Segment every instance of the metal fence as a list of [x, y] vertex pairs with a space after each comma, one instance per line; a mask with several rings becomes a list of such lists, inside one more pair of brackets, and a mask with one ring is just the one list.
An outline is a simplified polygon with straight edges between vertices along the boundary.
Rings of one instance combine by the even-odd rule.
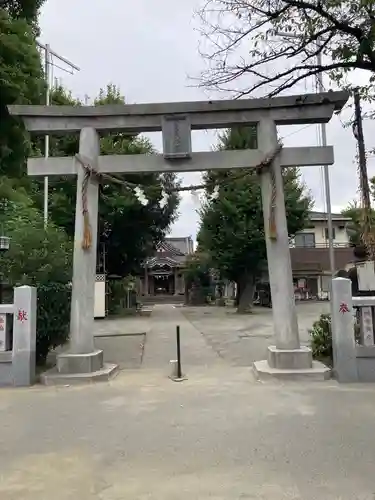
[[[300, 244], [292, 242], [289, 244], [290, 248], [324, 248], [328, 249], [329, 247], [329, 242], [315, 243], [310, 245], [304, 244]], [[350, 243], [348, 242], [334, 242], [333, 245], [334, 248], [350, 248]]]

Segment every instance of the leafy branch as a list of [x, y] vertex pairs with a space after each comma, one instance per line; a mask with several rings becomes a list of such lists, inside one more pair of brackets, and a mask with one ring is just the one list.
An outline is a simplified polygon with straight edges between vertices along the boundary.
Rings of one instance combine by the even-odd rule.
[[[208, 68], [201, 74], [200, 85], [208, 88], [233, 92], [239, 97], [252, 94], [259, 89], [266, 90], [266, 95], [273, 96], [295, 85], [302, 80], [320, 73], [328, 73], [331, 79], [342, 86], [348, 86], [346, 75], [357, 68], [369, 73], [371, 85], [375, 77], [375, 27], [374, 0], [359, 1], [319, 0], [207, 0], [197, 15], [200, 21], [199, 29], [201, 36], [200, 53], [208, 63]], [[373, 99], [373, 92], [367, 86], [362, 89], [364, 97]], [[320, 54], [322, 63], [316, 61]]]

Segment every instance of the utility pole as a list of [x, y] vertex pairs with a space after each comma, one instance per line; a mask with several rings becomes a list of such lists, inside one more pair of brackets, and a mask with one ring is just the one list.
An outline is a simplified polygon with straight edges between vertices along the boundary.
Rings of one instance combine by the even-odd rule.
[[[324, 164], [323, 169], [324, 176], [325, 198], [327, 214], [328, 235], [329, 247], [329, 253], [330, 271], [332, 279], [335, 277], [336, 268], [335, 264], [333, 228], [332, 217], [331, 196], [330, 191], [330, 187], [329, 166]], [[327, 144], [326, 123], [321, 123], [321, 134], [322, 146], [326, 148]], [[323, 77], [323, 73], [321, 72], [317, 74], [318, 92], [324, 92]], [[322, 67], [322, 54], [320, 50], [317, 55], [317, 65]]]
[[[334, 250], [332, 214], [330, 187], [329, 166], [324, 164], [323, 168], [324, 176], [324, 181], [325, 201], [327, 217], [328, 235], [329, 253], [330, 271], [331, 277], [334, 278], [336, 271]], [[321, 144], [323, 147], [327, 146], [326, 123], [320, 123], [321, 137]], [[324, 92], [323, 77], [323, 73], [319, 72], [317, 75], [317, 88], [318, 92]], [[277, 32], [276, 35], [286, 38], [295, 39], [301, 39], [301, 36], [291, 34], [282, 32]], [[322, 67], [322, 54], [320, 49], [316, 56], [316, 62], [317, 66]]]
[[[45, 102], [48, 107], [50, 104], [50, 91], [51, 87], [50, 74], [50, 67], [54, 65], [51, 61], [51, 56], [56, 58], [65, 64], [73, 70], [80, 71], [80, 68], [72, 63], [67, 59], [61, 56], [55, 52], [50, 48], [49, 44], [43, 44], [37, 41], [36, 42], [37, 46], [43, 50], [44, 50], [44, 64], [46, 84], [46, 98]], [[46, 228], [48, 224], [48, 179], [47, 175], [44, 179], [44, 227]], [[49, 156], [49, 137], [47, 134], [45, 137], [45, 158], [47, 159]]]
[[[45, 46], [45, 67], [46, 89], [46, 105], [49, 106], [50, 104], [50, 48], [47, 43]], [[44, 226], [46, 229], [48, 222], [48, 178], [46, 175], [44, 178]], [[47, 159], [49, 156], [49, 135], [45, 135], [45, 158]]]
[[353, 128], [353, 132], [358, 144], [359, 169], [360, 175], [360, 184], [361, 194], [363, 205], [366, 209], [371, 209], [370, 193], [369, 186], [365, 148], [363, 129], [363, 124], [360, 100], [360, 96], [358, 90], [355, 90], [354, 95], [355, 117], [355, 122]]
[[367, 169], [367, 164], [363, 128], [363, 124], [360, 97], [357, 88], [354, 92], [355, 120], [353, 127], [353, 133], [357, 141], [358, 147], [358, 168], [360, 180], [360, 186], [362, 211], [362, 238], [370, 259], [374, 260], [375, 256], [375, 244], [373, 230], [372, 211], [371, 204], [369, 183]]

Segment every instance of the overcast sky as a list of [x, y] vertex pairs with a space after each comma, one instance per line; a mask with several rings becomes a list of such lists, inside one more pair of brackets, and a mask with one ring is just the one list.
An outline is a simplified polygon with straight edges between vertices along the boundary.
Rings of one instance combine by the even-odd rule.
[[[52, 49], [81, 68], [80, 72], [70, 75], [55, 67], [52, 75], [57, 78], [75, 94], [83, 99], [87, 96], [94, 98], [100, 89], [111, 82], [119, 86], [128, 103], [201, 100], [208, 98], [220, 98], [220, 94], [208, 93], [194, 87], [190, 77], [198, 75], [203, 64], [198, 52], [199, 34], [194, 29], [193, 13], [201, 0], [110, 0], [106, 2], [99, 0], [47, 0], [42, 12], [40, 23], [42, 32], [40, 40], [44, 43], [49, 43]], [[331, 192], [333, 211], [339, 211], [357, 196], [358, 180], [355, 163], [356, 144], [350, 129], [344, 129], [341, 122], [344, 118], [334, 117], [327, 127], [328, 143], [335, 147], [335, 165], [330, 168]], [[196, 206], [189, 193], [184, 193], [180, 209], [180, 217], [171, 230], [173, 236], [196, 236], [197, 226]], [[317, 145], [317, 128], [313, 126], [281, 127], [280, 132], [286, 146], [302, 146]], [[303, 167], [303, 178], [315, 197], [315, 209], [324, 209], [322, 175], [320, 167]], [[193, 132], [193, 150], [209, 150], [216, 140], [214, 132]], [[366, 147], [375, 146], [375, 124], [365, 121]], [[294, 89], [292, 93], [313, 91], [312, 80]], [[185, 174], [184, 184], [195, 183], [200, 174]], [[375, 175], [375, 162], [371, 158], [368, 163], [369, 176]], [[151, 134], [151, 138], [156, 146], [160, 147], [160, 134]], [[55, 61], [59, 65], [64, 66], [61, 62]]]

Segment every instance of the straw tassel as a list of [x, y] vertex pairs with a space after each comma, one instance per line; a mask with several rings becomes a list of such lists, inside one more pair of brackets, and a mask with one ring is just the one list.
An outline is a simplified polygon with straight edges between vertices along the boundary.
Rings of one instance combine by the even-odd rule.
[[82, 245], [83, 250], [88, 250], [91, 248], [92, 242], [92, 234], [88, 211], [84, 211], [83, 213], [84, 227], [84, 232], [83, 236]]
[[271, 183], [271, 197], [270, 204], [269, 227], [269, 238], [273, 240], [277, 240], [277, 236], [276, 213], [276, 180], [273, 166], [272, 163], [269, 167], [270, 171]]
[[84, 177], [82, 185], [82, 213], [84, 226], [83, 229], [83, 237], [81, 245], [83, 250], [87, 251], [91, 248], [92, 244], [92, 232], [87, 204], [87, 192], [88, 184], [92, 174], [91, 169], [87, 165], [83, 165], [84, 169]]

